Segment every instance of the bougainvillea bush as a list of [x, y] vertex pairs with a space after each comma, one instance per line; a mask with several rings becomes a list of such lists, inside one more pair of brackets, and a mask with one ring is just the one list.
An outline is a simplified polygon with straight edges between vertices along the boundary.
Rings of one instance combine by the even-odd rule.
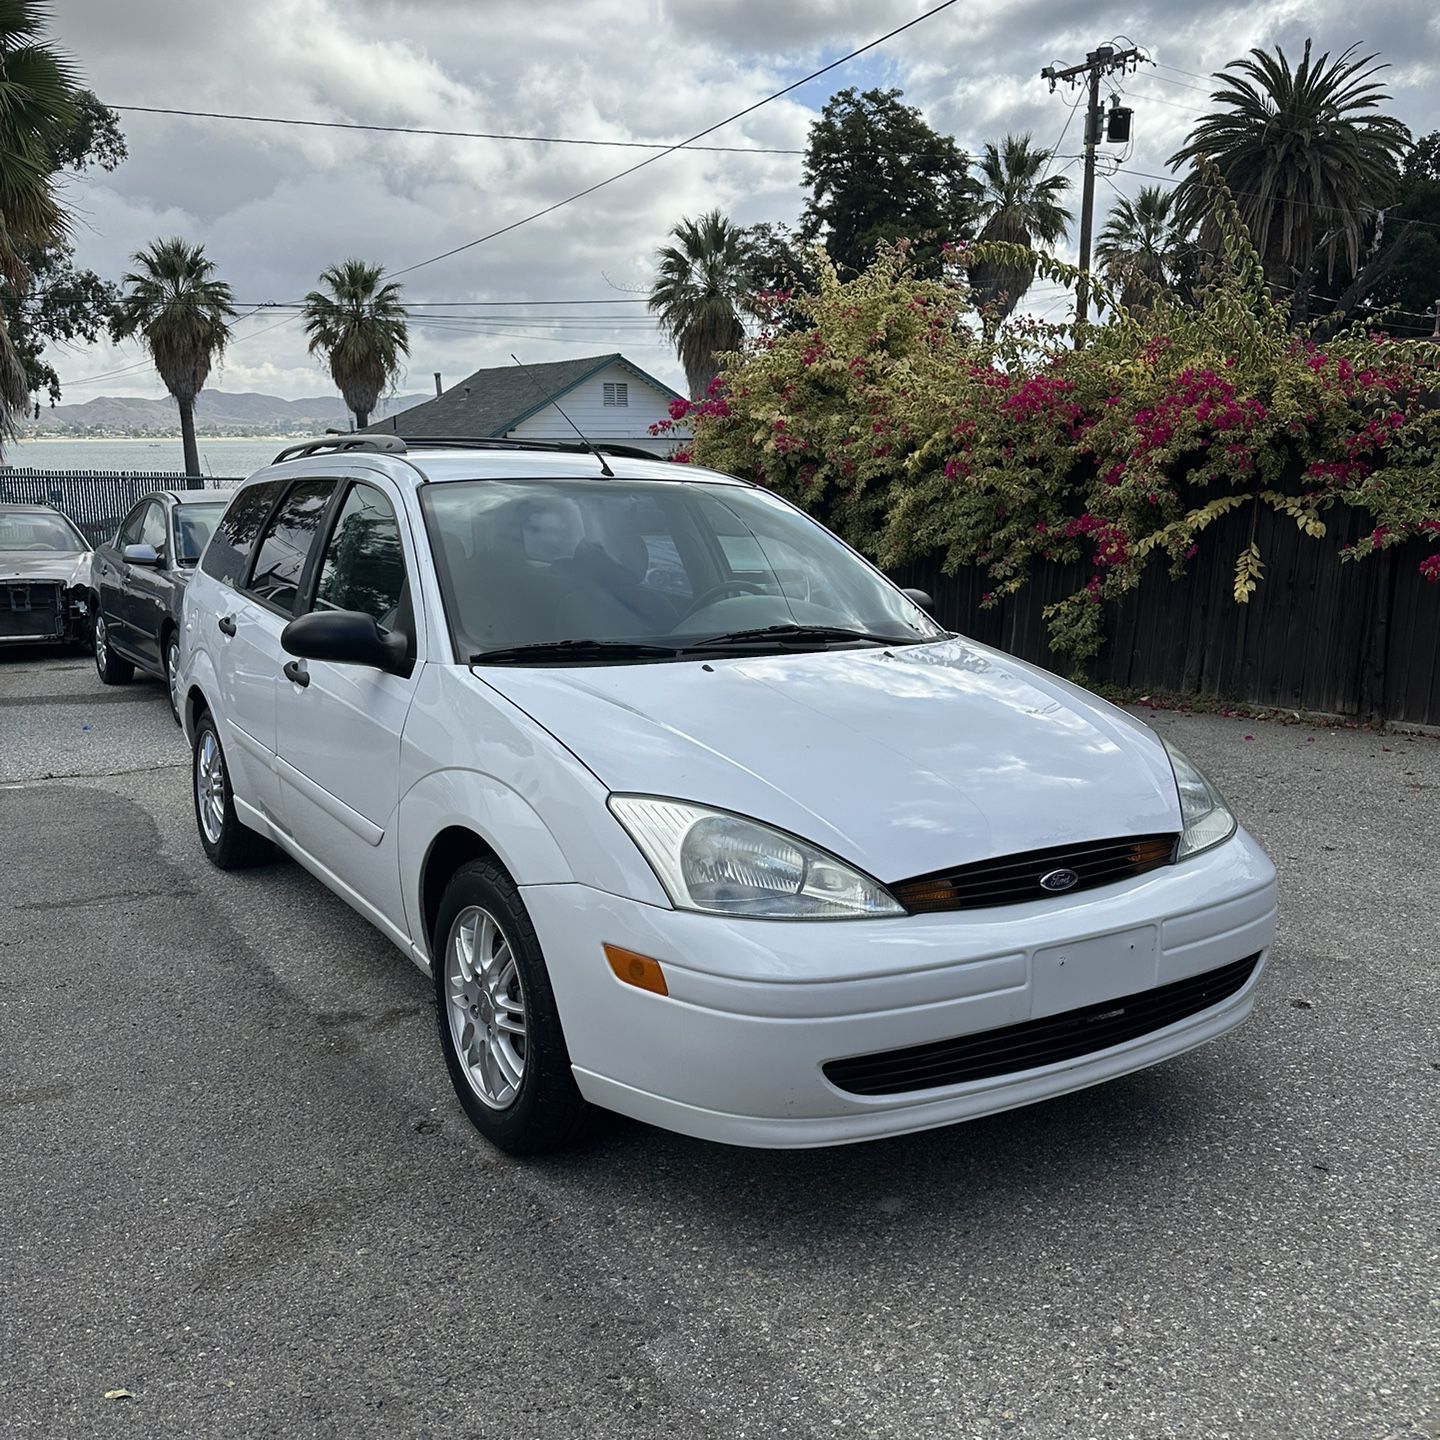
[[[1373, 533], [1343, 553], [1353, 559], [1419, 537], [1422, 574], [1440, 582], [1440, 346], [1347, 332], [1319, 346], [1290, 330], [1285, 312], [1270, 301], [1258, 262], [1230, 206], [1226, 263], [1193, 307], [1159, 295], [1141, 318], [1092, 285], [1111, 318], [1087, 328], [1078, 347], [1067, 327], [1025, 324], [986, 339], [959, 275], [946, 282], [915, 279], [902, 248], [883, 253], [865, 273], [845, 283], [822, 262], [817, 293], [778, 298], [786, 323], [769, 327], [729, 361], [707, 400], [674, 403], [672, 418], [693, 427], [694, 441], [678, 456], [757, 479], [814, 512], [884, 566], [939, 553], [947, 570], [979, 565], [993, 581], [986, 604], [1022, 587], [1039, 562], [1087, 562], [1089, 583], [1047, 611], [1052, 647], [1081, 662], [1102, 643], [1102, 603], [1155, 578], [1157, 553], [1179, 575], [1223, 514], [1248, 507], [1252, 539], [1234, 558], [1236, 603], [1246, 603], [1265, 575], [1252, 521], [1261, 506], [1273, 506], [1319, 544], [1328, 543], [1326, 512], [1341, 503], [1373, 517]], [[1026, 254], [1052, 280], [1087, 283], [1058, 261]]]

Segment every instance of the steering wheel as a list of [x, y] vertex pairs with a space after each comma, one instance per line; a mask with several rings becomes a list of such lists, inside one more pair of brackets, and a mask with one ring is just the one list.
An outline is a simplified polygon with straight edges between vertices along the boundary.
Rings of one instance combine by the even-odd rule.
[[764, 586], [759, 583], [732, 579], [715, 584], [693, 600], [682, 618], [686, 618], [729, 594], [766, 594]]

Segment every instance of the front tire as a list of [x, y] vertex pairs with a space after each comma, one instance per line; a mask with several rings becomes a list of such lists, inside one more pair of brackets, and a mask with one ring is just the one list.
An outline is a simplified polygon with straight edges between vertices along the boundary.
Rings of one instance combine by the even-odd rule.
[[274, 852], [268, 840], [242, 824], [236, 815], [228, 772], [214, 717], [207, 710], [197, 722], [193, 748], [192, 787], [197, 825], [202, 845], [209, 860], [222, 870], [247, 868], [266, 862]]
[[93, 646], [97, 672], [102, 682], [107, 685], [119, 685], [129, 683], [134, 675], [134, 665], [116, 655], [111, 647], [107, 622], [97, 608], [94, 620]]
[[444, 892], [435, 927], [432, 950], [438, 1025], [442, 1050], [458, 1099], [474, 1126], [495, 1146], [514, 1155], [535, 1154], [564, 1147], [583, 1133], [591, 1112], [575, 1083], [543, 953], [517, 888], [501, 867], [490, 861], [472, 861], [459, 868]]

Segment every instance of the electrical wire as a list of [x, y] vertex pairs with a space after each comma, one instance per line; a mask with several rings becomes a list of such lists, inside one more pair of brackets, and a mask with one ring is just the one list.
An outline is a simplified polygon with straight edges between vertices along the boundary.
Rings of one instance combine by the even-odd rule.
[[478, 246], [528, 224], [626, 177], [742, 118], [863, 54], [952, 6], [957, 0], [942, 0], [938, 5], [907, 22], [755, 103], [703, 129], [685, 140], [544, 208], [476, 238], [391, 273], [391, 278], [410, 273]]
[[106, 108], [121, 112], [221, 120], [260, 124], [381, 133], [587, 147], [647, 149], [666, 152], [677, 149], [739, 154], [804, 155], [804, 149], [742, 146], [697, 145], [687, 141], [678, 143], [613, 140], [478, 131], [285, 117], [234, 112], [219, 112], [155, 106], [107, 104]]

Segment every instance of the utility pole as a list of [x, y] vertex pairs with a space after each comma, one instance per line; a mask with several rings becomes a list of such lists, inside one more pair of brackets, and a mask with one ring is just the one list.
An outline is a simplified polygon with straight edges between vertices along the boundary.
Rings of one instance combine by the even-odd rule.
[[1086, 325], [1088, 318], [1088, 281], [1090, 272], [1093, 222], [1096, 147], [1106, 138], [1112, 143], [1127, 143], [1130, 137], [1131, 110], [1119, 106], [1117, 98], [1107, 117], [1100, 104], [1100, 80], [1106, 75], [1136, 69], [1141, 60], [1149, 60], [1137, 47], [1119, 51], [1110, 45], [1101, 45], [1088, 54], [1084, 63], [1062, 68], [1048, 66], [1040, 72], [1040, 77], [1048, 81], [1052, 94], [1058, 83], [1087, 83], [1088, 90], [1084, 137], [1084, 164], [1079, 249], [1079, 268], [1082, 273], [1082, 282], [1077, 298], [1076, 327]]

